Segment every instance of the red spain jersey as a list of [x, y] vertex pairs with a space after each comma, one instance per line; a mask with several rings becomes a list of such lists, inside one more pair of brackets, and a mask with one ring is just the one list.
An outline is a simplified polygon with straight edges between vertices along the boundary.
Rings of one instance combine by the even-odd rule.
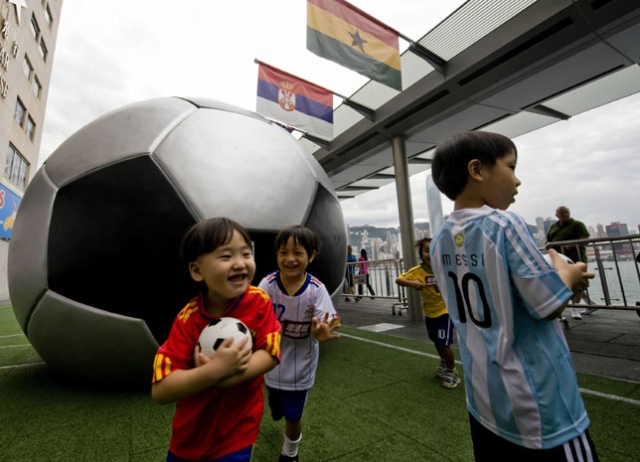
[[[228, 388], [211, 387], [177, 402], [173, 422], [173, 429], [169, 450], [180, 458], [194, 461], [215, 459], [253, 444], [257, 440], [260, 421], [263, 414], [264, 396], [262, 386], [265, 377], [261, 376], [253, 380]], [[158, 350], [154, 362], [153, 383], [160, 381], [176, 370], [194, 368], [193, 353], [201, 331], [214, 319], [205, 312], [202, 293], [189, 302], [176, 317], [167, 340]], [[274, 314], [272, 304], [267, 294], [256, 286], [250, 286], [223, 315], [240, 319], [250, 329], [253, 339], [253, 351], [264, 349], [280, 362], [280, 324]]]

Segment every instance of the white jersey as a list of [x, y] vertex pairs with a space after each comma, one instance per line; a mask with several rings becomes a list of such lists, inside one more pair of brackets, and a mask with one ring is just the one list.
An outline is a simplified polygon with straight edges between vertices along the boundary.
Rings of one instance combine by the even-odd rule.
[[263, 278], [259, 285], [271, 298], [276, 315], [282, 326], [281, 348], [281, 360], [279, 364], [265, 375], [265, 381], [268, 387], [284, 390], [308, 390], [314, 385], [319, 356], [319, 343], [311, 331], [311, 318], [316, 317], [320, 322], [324, 317], [325, 313], [329, 313], [329, 321], [335, 316], [336, 312], [329, 294], [323, 283], [308, 273], [306, 280], [294, 296], [288, 295], [286, 290], [281, 283], [279, 270]]
[[559, 322], [543, 320], [573, 296], [572, 292], [545, 260], [540, 252], [526, 223], [513, 213], [485, 207], [454, 211], [431, 243], [431, 261], [437, 281], [457, 332], [464, 371], [468, 410], [481, 424], [496, 434], [518, 445], [538, 449], [557, 447], [583, 433], [590, 424], [578, 387], [570, 352]]

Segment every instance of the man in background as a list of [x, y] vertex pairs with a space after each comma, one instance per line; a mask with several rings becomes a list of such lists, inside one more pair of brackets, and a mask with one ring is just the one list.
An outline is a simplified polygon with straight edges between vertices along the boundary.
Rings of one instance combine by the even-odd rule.
[[[555, 214], [558, 221], [551, 225], [547, 233], [547, 244], [554, 242], [576, 240], [589, 238], [589, 234], [586, 227], [583, 222], [571, 218], [570, 211], [566, 206], [559, 206], [556, 210]], [[547, 247], [552, 247], [575, 262], [581, 261], [587, 264], [586, 245], [571, 244], [558, 246], [547, 245]], [[590, 315], [597, 309], [586, 309], [581, 311], [577, 308], [570, 308], [571, 315], [573, 319], [582, 319], [581, 314]], [[589, 304], [591, 304], [585, 289], [575, 294], [573, 302], [578, 303], [583, 299]]]

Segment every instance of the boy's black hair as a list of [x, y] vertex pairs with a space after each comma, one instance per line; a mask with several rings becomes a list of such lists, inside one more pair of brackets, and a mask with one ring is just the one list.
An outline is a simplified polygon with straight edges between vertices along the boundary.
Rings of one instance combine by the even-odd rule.
[[419, 257], [422, 259], [422, 251], [424, 244], [429, 245], [432, 239], [432, 238], [429, 237], [425, 237], [420, 239], [416, 242], [415, 246], [418, 250]]
[[427, 237], [426, 237], [419, 239], [415, 244], [415, 248], [416, 246], [421, 253], [422, 249], [422, 248], [425, 243], [430, 243], [432, 239], [433, 238]]
[[319, 253], [319, 241], [313, 231], [306, 227], [301, 225], [293, 225], [281, 230], [276, 236], [274, 246], [276, 254], [282, 247], [286, 246], [288, 240], [292, 236], [295, 243], [300, 245], [306, 250], [308, 258]]
[[216, 217], [207, 219], [197, 223], [190, 227], [183, 237], [181, 245], [181, 255], [183, 263], [187, 265], [191, 262], [196, 261], [199, 256], [207, 254], [214, 251], [215, 249], [228, 243], [232, 238], [234, 231], [238, 231], [241, 235], [247, 244], [251, 247], [252, 243], [251, 239], [244, 227], [235, 221], [224, 217]]
[[462, 192], [467, 183], [468, 177], [468, 165], [471, 160], [477, 159], [484, 165], [490, 166], [495, 165], [496, 161], [512, 152], [517, 156], [517, 149], [512, 140], [502, 134], [480, 131], [470, 131], [457, 134], [439, 144], [436, 149], [431, 167], [432, 177], [436, 187], [451, 200], [455, 200], [458, 195]]

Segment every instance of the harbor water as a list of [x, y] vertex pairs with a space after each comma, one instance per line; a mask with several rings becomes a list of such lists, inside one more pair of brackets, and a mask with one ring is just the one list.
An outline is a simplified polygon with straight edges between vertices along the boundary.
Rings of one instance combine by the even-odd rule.
[[[631, 260], [626, 260], [622, 261], [600, 261], [599, 266], [597, 262], [589, 262], [587, 270], [596, 274], [595, 279], [591, 280], [588, 291], [590, 299], [597, 305], [628, 306], [633, 306], [640, 302], [640, 281], [639, 270], [640, 268], [636, 262]], [[606, 300], [605, 293], [608, 289], [609, 300]]]

